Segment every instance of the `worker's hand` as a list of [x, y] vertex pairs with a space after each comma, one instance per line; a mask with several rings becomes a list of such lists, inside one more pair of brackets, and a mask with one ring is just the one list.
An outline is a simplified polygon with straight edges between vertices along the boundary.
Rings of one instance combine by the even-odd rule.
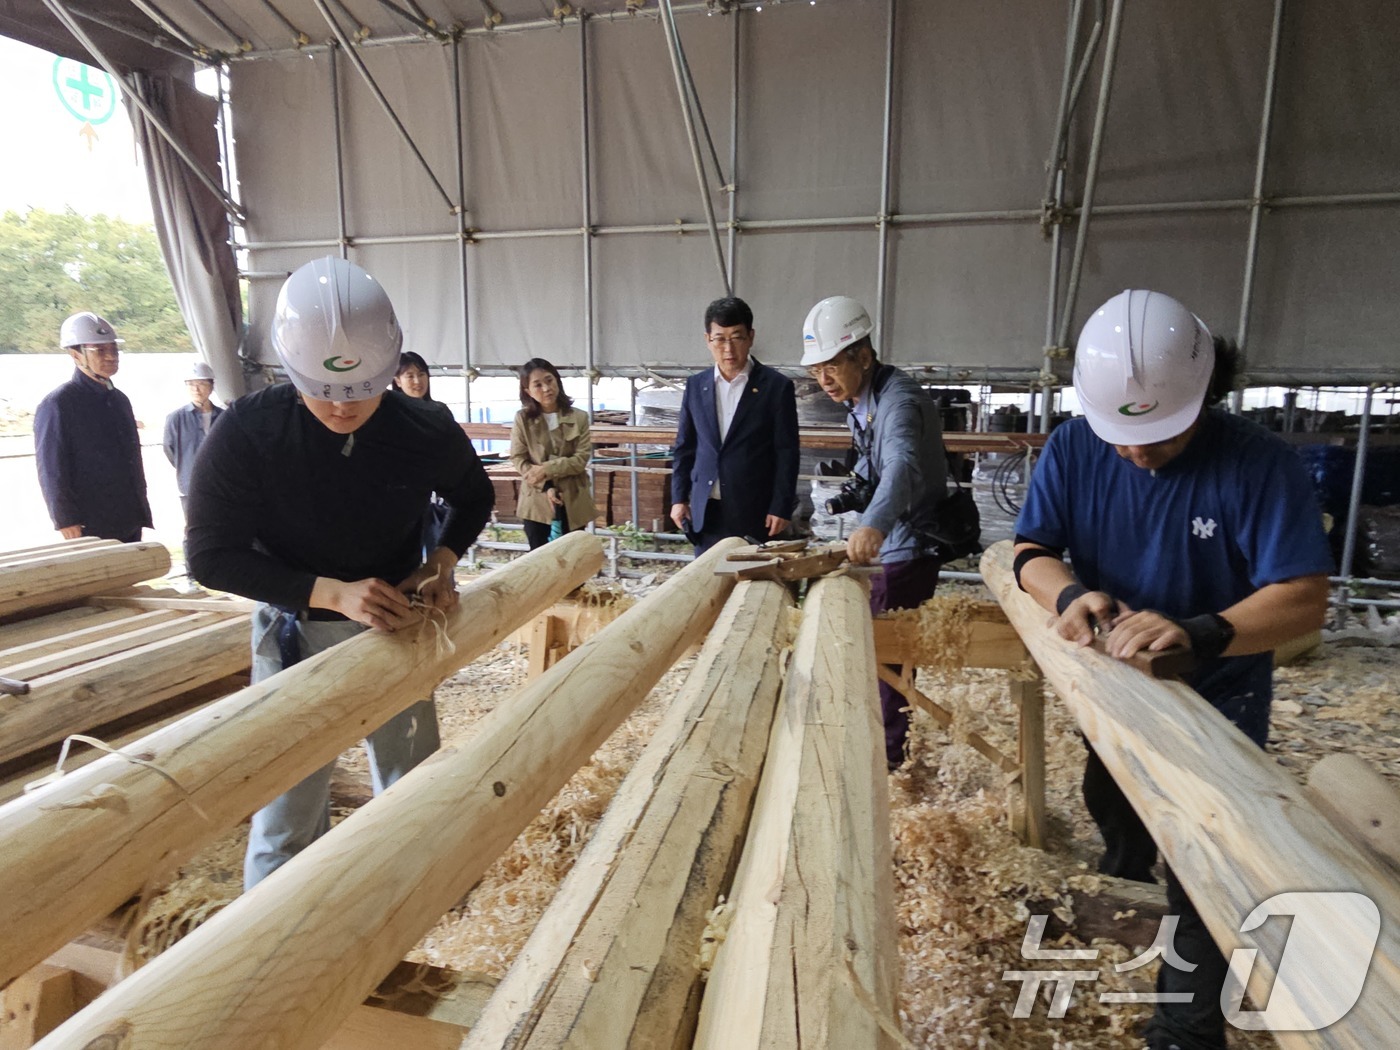
[[372, 578], [349, 582], [318, 576], [313, 587], [310, 600], [311, 607], [327, 609], [339, 612], [354, 621], [376, 629], [391, 632], [418, 622], [421, 617], [411, 606], [402, 592], [384, 580]]
[[552, 505], [559, 507], [564, 505], [564, 500], [558, 490], [551, 488], [546, 493]]
[[542, 487], [549, 478], [548, 474], [544, 466], [539, 464], [530, 466], [522, 475], [524, 480], [529, 484], [536, 487]]
[[1116, 620], [1106, 640], [1105, 648], [1108, 654], [1118, 659], [1127, 659], [1144, 650], [1156, 652], [1175, 646], [1191, 646], [1190, 638], [1178, 623], [1157, 612], [1149, 610], [1137, 611], [1127, 610]]
[[790, 519], [786, 519], [775, 515], [769, 514], [765, 519], [767, 530], [767, 534], [770, 538], [779, 536], [783, 531], [787, 529], [790, 523]]
[[685, 530], [685, 522], [690, 519], [690, 504], [682, 502], [673, 504], [670, 511], [670, 518], [678, 529]]
[[1096, 637], [1096, 630], [1108, 630], [1120, 613], [1120, 603], [1110, 595], [1101, 591], [1088, 591], [1076, 598], [1065, 608], [1063, 613], [1050, 621], [1050, 625], [1059, 636], [1074, 642], [1081, 647], [1091, 645]]
[[847, 556], [853, 564], [860, 565], [871, 564], [878, 556], [886, 535], [872, 526], [860, 526], [847, 539]]
[[83, 526], [79, 525], [64, 526], [58, 530], [64, 539], [72, 539], [81, 538], [83, 534]]
[[428, 606], [448, 612], [456, 608], [459, 600], [455, 580], [455, 567], [458, 559], [456, 553], [449, 548], [439, 546], [433, 551], [423, 565], [399, 584], [398, 590], [408, 596], [417, 595]]

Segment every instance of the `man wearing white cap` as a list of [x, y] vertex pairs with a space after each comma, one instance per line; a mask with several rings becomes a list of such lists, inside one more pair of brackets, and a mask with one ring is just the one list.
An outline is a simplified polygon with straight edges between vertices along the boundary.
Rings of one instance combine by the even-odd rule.
[[[1184, 644], [1194, 650], [1199, 667], [1183, 679], [1261, 748], [1266, 745], [1272, 690], [1272, 648], [1320, 626], [1326, 611], [1331, 558], [1315, 495], [1301, 459], [1280, 439], [1248, 421], [1210, 407], [1233, 387], [1238, 354], [1178, 301], [1157, 292], [1129, 289], [1110, 299], [1086, 321], [1075, 353], [1074, 386], [1085, 415], [1055, 429], [1041, 454], [1017, 527], [1014, 570], [1020, 587], [1057, 616], [1058, 635], [1086, 646], [1105, 633], [1108, 654], [1118, 658]], [[1146, 1031], [1151, 1050], [1225, 1050], [1221, 989], [1228, 966], [1171, 868], [1166, 868], [1168, 911], [1179, 918], [1173, 946], [1186, 969], [1164, 960], [1157, 978], [1158, 1005]], [[1157, 844], [1091, 747], [1084, 777], [1085, 802], [1106, 840], [1101, 873], [1151, 882]], [[1073, 570], [1061, 560], [1067, 550]]]
[[[253, 623], [253, 681], [258, 681], [370, 628], [392, 631], [421, 624], [422, 614], [410, 604], [410, 594], [445, 612], [458, 604], [453, 569], [491, 514], [493, 487], [463, 430], [440, 406], [390, 390], [404, 339], [386, 291], [369, 273], [347, 260], [327, 256], [292, 272], [278, 295], [271, 341], [290, 380], [235, 400], [206, 438], [190, 490], [185, 550], [192, 575], [202, 584], [257, 600]], [[331, 762], [254, 814], [243, 872], [249, 889], [328, 830]], [[410, 705], [366, 737], [375, 794], [393, 784], [439, 746], [435, 707], [429, 698]], [[434, 491], [450, 508], [437, 547], [423, 559], [420, 521]]]
[[77, 365], [72, 378], [43, 398], [35, 413], [35, 448], [40, 484], [55, 527], [65, 539], [89, 536], [132, 542], [140, 541], [143, 527], [152, 527], [137, 427], [130, 401], [111, 381], [119, 368], [119, 339], [108, 321], [89, 311], [69, 316], [61, 326], [60, 343]]
[[165, 424], [163, 446], [166, 457], [176, 470], [178, 490], [183, 508], [187, 509], [187, 499], [196, 455], [214, 422], [224, 410], [213, 404], [214, 372], [206, 362], [199, 361], [192, 364], [183, 380], [191, 402], [169, 414]]

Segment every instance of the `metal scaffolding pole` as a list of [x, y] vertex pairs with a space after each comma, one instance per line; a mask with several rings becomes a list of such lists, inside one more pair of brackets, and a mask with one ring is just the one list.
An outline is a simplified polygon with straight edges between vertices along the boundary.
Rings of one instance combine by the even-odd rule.
[[471, 398], [472, 370], [470, 335], [470, 314], [465, 185], [465, 131], [462, 112], [461, 52], [462, 42], [460, 36], [452, 40], [452, 84], [454, 96], [454, 119], [458, 208], [456, 212], [459, 272], [462, 312], [461, 318], [464, 391], [464, 417], [469, 422], [471, 418]]
[[[591, 153], [589, 107], [589, 80], [587, 14], [579, 14], [580, 40], [580, 86], [582, 211], [583, 279], [583, 320], [587, 382], [587, 410], [591, 421], [594, 412], [594, 387], [596, 376], [593, 322], [593, 281], [591, 179]], [[591, 461], [588, 468], [590, 488], [595, 478]]]
[[883, 332], [887, 308], [887, 283], [892, 139], [896, 13], [896, 0], [888, 0], [883, 106], [880, 189], [877, 223], [877, 251], [876, 304], [874, 342], [878, 351], [884, 352]]
[[661, 20], [666, 34], [673, 71], [705, 215], [726, 296], [732, 295], [732, 284], [719, 238], [717, 224], [704, 170], [695, 124], [683, 75], [681, 46], [674, 22], [671, 0], [660, 0]]
[[1270, 47], [1252, 193], [1241, 302], [1236, 338], [1239, 348], [1244, 349], [1247, 339], [1263, 206], [1263, 198], [1269, 141], [1271, 132], [1284, 11], [1284, 0], [1275, 0]]
[[208, 55], [211, 50], [197, 41], [176, 24], [149, 0], [130, 0], [133, 6], [163, 30], [198, 55]]
[[1359, 509], [1361, 504], [1368, 447], [1374, 387], [1368, 386], [1365, 393], [1358, 437], [1340, 572], [1342, 582], [1338, 589], [1338, 620], [1340, 626], [1346, 626], [1351, 600], [1349, 590], [1353, 572], [1356, 544], [1359, 531]]
[[1105, 124], [1110, 99], [1120, 34], [1123, 0], [1114, 0], [1110, 15], [1100, 86], [1100, 92], [1091, 142], [1079, 225], [1057, 342], [1066, 346], [1081, 275], [1083, 258], [1093, 205], [1093, 199], [1102, 151]]
[[338, 49], [332, 48], [329, 53], [328, 63], [332, 106], [333, 144], [336, 191], [337, 235], [337, 248], [342, 259], [348, 259], [349, 242], [345, 201], [343, 145], [338, 66]]
[[347, 56], [381, 107], [448, 207], [450, 211], [459, 207], [447, 193], [382, 91], [330, 10], [326, 0], [314, 0], [315, 5]]
[[727, 271], [731, 287], [737, 286], [736, 256], [737, 252], [737, 233], [738, 134], [741, 56], [740, 43], [741, 9], [735, 8], [731, 14], [733, 20], [732, 35], [730, 118], [730, 178], [728, 187], [727, 238]]
[[103, 52], [99, 49], [60, 0], [42, 0], [51, 12], [70, 32], [116, 83], [122, 84], [131, 99], [157, 132], [171, 147], [195, 176], [215, 197], [227, 213], [238, 222], [246, 222], [247, 215], [239, 205], [228, 197], [220, 185], [196, 160], [159, 115], [119, 72]]

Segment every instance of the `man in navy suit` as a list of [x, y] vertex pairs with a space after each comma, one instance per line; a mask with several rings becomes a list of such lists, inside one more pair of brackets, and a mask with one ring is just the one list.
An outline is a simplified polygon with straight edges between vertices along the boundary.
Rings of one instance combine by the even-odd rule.
[[752, 311], [743, 300], [730, 297], [711, 302], [704, 317], [707, 344], [716, 365], [689, 377], [685, 388], [673, 456], [671, 519], [694, 542], [697, 555], [729, 535], [760, 539], [778, 536], [788, 527], [796, 502], [799, 447], [795, 394], [792, 381], [750, 357], [754, 336]]

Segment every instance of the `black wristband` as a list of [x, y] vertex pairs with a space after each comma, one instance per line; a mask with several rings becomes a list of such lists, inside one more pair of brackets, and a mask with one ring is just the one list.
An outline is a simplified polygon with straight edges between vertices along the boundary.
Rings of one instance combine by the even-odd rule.
[[1211, 660], [1219, 658], [1235, 637], [1235, 627], [1226, 619], [1217, 613], [1208, 613], [1175, 621], [1188, 636], [1193, 653], [1201, 660]]
[[1013, 562], [1013, 574], [1018, 587], [1025, 592], [1025, 588], [1021, 581], [1021, 574], [1025, 565], [1035, 559], [1043, 557], [1061, 560], [1062, 555], [1039, 546], [1025, 548], [1015, 555]]
[[1083, 595], [1089, 593], [1089, 589], [1080, 582], [1072, 582], [1062, 589], [1056, 599], [1056, 610], [1058, 615], [1063, 615], [1068, 607], [1078, 598]]

